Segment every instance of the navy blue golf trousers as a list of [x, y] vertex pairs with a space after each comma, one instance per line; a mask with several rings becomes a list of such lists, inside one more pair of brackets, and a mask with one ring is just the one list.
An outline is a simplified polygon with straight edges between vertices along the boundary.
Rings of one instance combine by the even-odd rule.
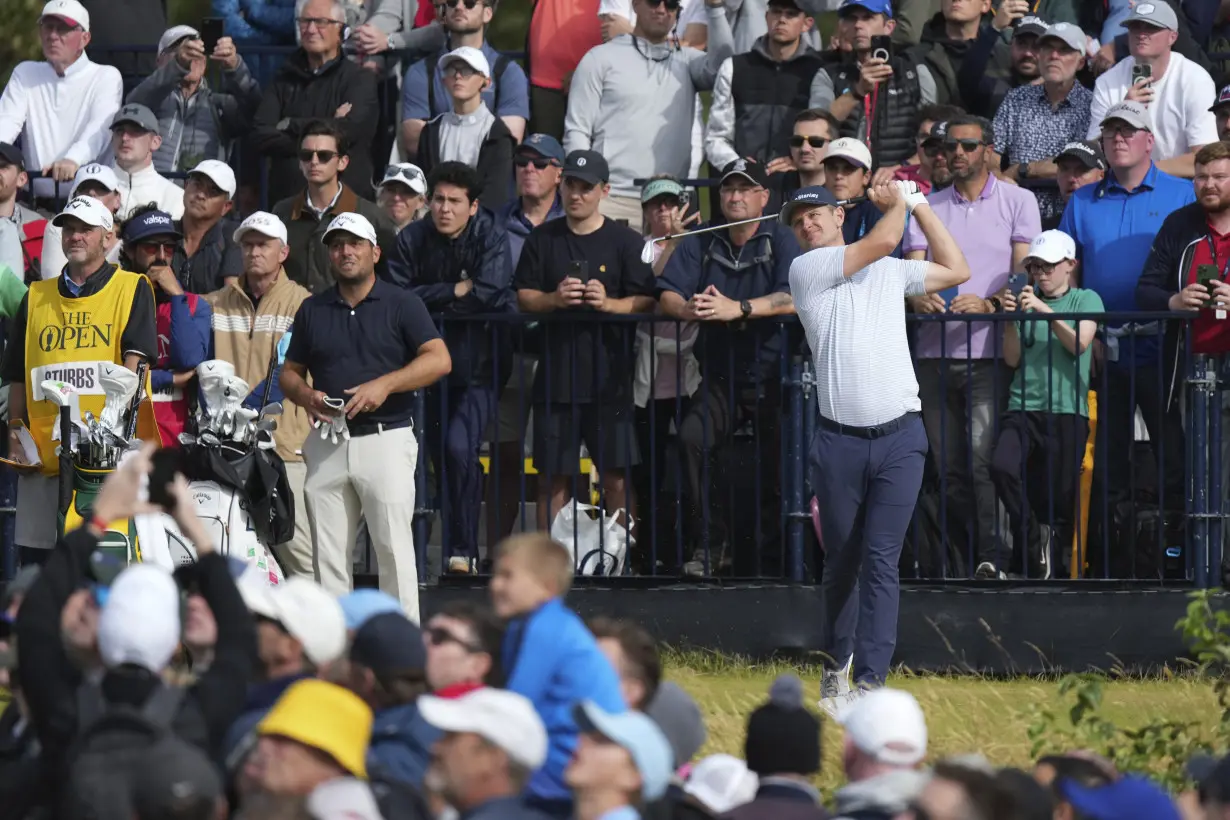
[[[483, 475], [478, 453], [484, 436], [497, 411], [498, 393], [495, 388], [476, 386], [453, 388], [437, 386], [428, 392], [425, 402], [426, 414], [425, 441], [436, 474], [447, 525], [447, 539], [444, 544], [445, 557], [458, 556], [478, 558], [477, 545], [482, 495]], [[447, 407], [442, 406], [442, 391], [446, 391]]]

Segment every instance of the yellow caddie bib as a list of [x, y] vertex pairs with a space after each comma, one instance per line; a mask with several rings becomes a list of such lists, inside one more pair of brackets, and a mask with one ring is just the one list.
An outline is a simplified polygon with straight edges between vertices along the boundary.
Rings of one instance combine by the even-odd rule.
[[[88, 410], [99, 419], [106, 399], [100, 380], [101, 364], [123, 363], [122, 334], [128, 323], [136, 287], [152, 287], [149, 280], [138, 274], [117, 269], [107, 284], [95, 294], [77, 299], [60, 295], [58, 278], [33, 283], [29, 288], [25, 348], [27, 374], [26, 395], [30, 432], [38, 448], [44, 476], [58, 475], [59, 468], [53, 431], [58, 425], [58, 407], [42, 395], [41, 384], [44, 380], [57, 380], [72, 384], [78, 395], [82, 416]], [[138, 410], [137, 438], [161, 443], [153, 416], [152, 401], [142, 401]], [[148, 374], [145, 387], [146, 395], [152, 395]]]

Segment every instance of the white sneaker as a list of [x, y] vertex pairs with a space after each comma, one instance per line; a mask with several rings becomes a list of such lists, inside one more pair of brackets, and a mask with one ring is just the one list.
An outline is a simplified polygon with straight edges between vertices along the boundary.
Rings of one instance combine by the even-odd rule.
[[448, 574], [475, 574], [477, 571], [477, 562], [463, 556], [451, 556], [448, 562], [447, 571]]
[[996, 568], [994, 564], [984, 561], [978, 565], [975, 571], [975, 578], [979, 580], [1007, 580], [1006, 574]]
[[852, 692], [849, 677], [852, 666], [852, 655], [840, 669], [825, 669], [822, 674], [821, 687], [821, 696], [818, 704], [821, 709], [831, 717], [835, 719], [847, 706], [847, 701]]

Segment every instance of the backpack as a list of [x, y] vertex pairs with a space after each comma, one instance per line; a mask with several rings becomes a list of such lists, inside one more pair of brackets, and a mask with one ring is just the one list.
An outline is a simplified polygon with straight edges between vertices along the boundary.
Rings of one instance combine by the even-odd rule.
[[21, 242], [25, 266], [24, 281], [28, 284], [41, 280], [41, 260], [44, 235], [48, 222], [45, 218], [25, 223], [20, 226], [22, 233]]
[[142, 762], [152, 756], [182, 755], [184, 746], [199, 754], [193, 746], [173, 732], [172, 724], [180, 710], [184, 695], [183, 688], [159, 684], [141, 707], [107, 703], [98, 683], [82, 685], [77, 691], [78, 713], [78, 734], [69, 757], [69, 774], [65, 789], [70, 808], [64, 816], [73, 820], [107, 820], [136, 816], [131, 800], [131, 779]]
[[[429, 120], [435, 117], [435, 78], [438, 61], [442, 53], [436, 52], [425, 59], [426, 67], [429, 116]], [[503, 54], [499, 54], [492, 69], [492, 76], [495, 82], [494, 108], [491, 113], [498, 117], [499, 102], [501, 98], [502, 80], [506, 68], [511, 62], [511, 58]]]

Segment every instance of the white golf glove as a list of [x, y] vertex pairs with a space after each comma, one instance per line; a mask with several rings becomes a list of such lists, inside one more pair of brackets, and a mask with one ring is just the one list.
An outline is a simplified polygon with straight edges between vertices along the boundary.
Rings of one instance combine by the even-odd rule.
[[911, 180], [896, 180], [895, 184], [901, 192], [906, 204], [909, 213], [913, 213], [916, 207], [927, 204], [926, 195], [921, 192], [917, 183]]
[[325, 403], [331, 408], [339, 412], [328, 422], [317, 422], [316, 426], [321, 432], [321, 440], [331, 439], [333, 444], [337, 444], [339, 435], [345, 441], [349, 441], [351, 437], [348, 428], [346, 416], [341, 412], [345, 406], [345, 400], [326, 398]]

